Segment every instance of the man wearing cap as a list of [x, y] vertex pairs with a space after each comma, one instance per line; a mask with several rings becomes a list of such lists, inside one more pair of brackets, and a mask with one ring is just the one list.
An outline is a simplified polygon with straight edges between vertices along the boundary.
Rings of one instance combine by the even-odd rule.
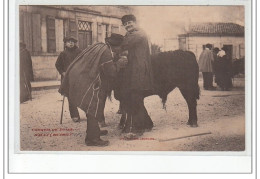
[[[63, 41], [64, 41], [65, 45], [65, 49], [62, 53], [61, 51], [60, 55], [59, 55], [55, 65], [57, 69], [61, 76], [61, 81], [62, 81], [69, 66], [78, 55], [81, 51], [77, 46], [76, 44], [77, 40], [75, 37], [71, 36], [66, 36], [68, 37], [65, 37]], [[70, 101], [69, 102], [69, 107], [70, 115], [71, 117], [74, 122], [79, 122], [80, 118], [78, 110], [76, 106], [72, 105]]]
[[[124, 79], [122, 83], [121, 89], [122, 93], [120, 102], [121, 102], [123, 107], [126, 112], [125, 118], [126, 116], [123, 132], [134, 134], [142, 134], [146, 130], [151, 130], [153, 126], [153, 123], [144, 105], [144, 98], [152, 94], [153, 92], [153, 80], [151, 63], [150, 56], [150, 51], [148, 39], [146, 33], [137, 26], [136, 19], [135, 15], [126, 15], [121, 18], [122, 23], [127, 31], [122, 46], [122, 50], [128, 50], [128, 63], [124, 71], [123, 77]], [[124, 118], [124, 114], [122, 117]]]
[[60, 94], [67, 96], [69, 100], [73, 105], [78, 107], [83, 110], [86, 114], [87, 118], [87, 126], [85, 142], [87, 146], [105, 146], [109, 144], [109, 142], [101, 139], [100, 136], [106, 135], [109, 132], [106, 130], [100, 130], [98, 123], [103, 116], [104, 112], [106, 97], [110, 95], [113, 88], [113, 83], [118, 71], [122, 68], [124, 68], [127, 63], [127, 59], [121, 58], [116, 58], [117, 55], [121, 50], [120, 44], [121, 45], [123, 41], [124, 36], [117, 34], [111, 34], [111, 36], [105, 39], [106, 43], [99, 42], [90, 46], [84, 50], [79, 55], [71, 64], [67, 70], [62, 84], [59, 90]]

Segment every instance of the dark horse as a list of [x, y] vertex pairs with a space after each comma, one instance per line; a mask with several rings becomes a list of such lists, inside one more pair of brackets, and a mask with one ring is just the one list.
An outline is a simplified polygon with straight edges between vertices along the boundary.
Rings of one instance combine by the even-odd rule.
[[[193, 127], [197, 127], [197, 101], [200, 95], [200, 89], [198, 84], [199, 70], [195, 55], [189, 51], [175, 50], [177, 51], [162, 52], [151, 56], [152, 67], [154, 78], [154, 94], [150, 95], [158, 95], [162, 100], [164, 108], [166, 103], [168, 94], [177, 87], [178, 87], [181, 93], [185, 99], [188, 105], [189, 113], [189, 118], [187, 124]], [[123, 124], [125, 119], [122, 116], [120, 124]], [[116, 90], [115, 88], [114, 92], [117, 93]], [[118, 98], [115, 96], [116, 100]]]

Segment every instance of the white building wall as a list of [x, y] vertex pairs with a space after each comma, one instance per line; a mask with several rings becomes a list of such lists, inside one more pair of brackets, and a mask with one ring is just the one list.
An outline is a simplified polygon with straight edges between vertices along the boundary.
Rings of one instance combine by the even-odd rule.
[[203, 50], [203, 45], [207, 44], [208, 43], [213, 44], [214, 48], [216, 47], [221, 48], [224, 46], [222, 45], [233, 45], [233, 59], [236, 58], [240, 58], [239, 51], [239, 45], [243, 44], [244, 46], [244, 37], [222, 37], [218, 36], [220, 37], [187, 37], [186, 40], [186, 49], [193, 52], [196, 56], [198, 60], [199, 56]]

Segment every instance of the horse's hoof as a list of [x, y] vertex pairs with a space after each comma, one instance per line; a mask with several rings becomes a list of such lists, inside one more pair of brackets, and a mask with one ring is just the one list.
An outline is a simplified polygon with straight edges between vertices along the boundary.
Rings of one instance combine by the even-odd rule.
[[187, 126], [188, 124], [189, 126], [194, 128], [199, 126], [197, 125], [199, 124], [192, 124], [189, 122], [187, 122]]
[[193, 124], [189, 126], [195, 128], [199, 126], [197, 124]]

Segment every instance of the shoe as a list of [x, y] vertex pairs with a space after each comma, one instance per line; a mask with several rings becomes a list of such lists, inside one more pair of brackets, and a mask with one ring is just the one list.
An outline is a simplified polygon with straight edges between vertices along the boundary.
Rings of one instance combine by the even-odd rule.
[[85, 140], [86, 145], [89, 146], [101, 146], [99, 147], [108, 146], [109, 145], [109, 141], [105, 141], [101, 139], [95, 139], [93, 140]]
[[208, 90], [213, 91], [217, 90], [216, 89], [216, 87], [212, 87], [214, 86], [210, 87], [209, 86]]
[[108, 131], [106, 130], [100, 130], [100, 136], [104, 136], [108, 134]]
[[134, 140], [138, 139], [138, 135], [134, 133], [131, 132], [126, 134], [125, 133], [124, 138], [126, 140]]
[[80, 118], [78, 117], [73, 117], [72, 120], [74, 122], [79, 122], [80, 120]]

